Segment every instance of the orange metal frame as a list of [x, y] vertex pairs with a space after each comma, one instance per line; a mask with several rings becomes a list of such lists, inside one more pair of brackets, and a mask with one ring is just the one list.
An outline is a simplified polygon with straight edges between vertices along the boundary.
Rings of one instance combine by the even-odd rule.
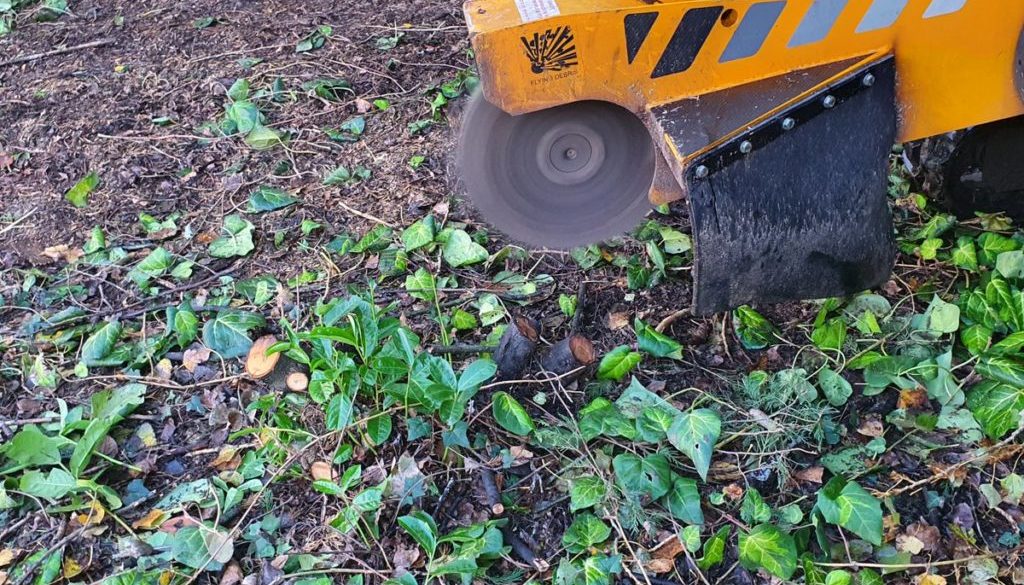
[[[877, 1], [900, 3], [904, 0], [849, 0], [821, 40], [793, 47], [791, 41], [817, 0], [788, 0], [756, 54], [723, 63], [721, 57], [751, 7], [765, 0], [468, 0], [465, 9], [487, 99], [509, 113], [520, 114], [581, 100], [605, 100], [641, 113], [652, 107], [846, 59], [894, 54], [898, 70], [899, 138], [911, 140], [1024, 114], [1024, 104], [1015, 84], [1016, 50], [1024, 25], [1024, 0], [967, 0], [954, 12], [926, 18], [926, 13], [936, 0], [909, 0], [892, 25], [869, 32], [857, 32], [858, 26]], [[688, 10], [720, 6], [721, 13], [693, 61], [684, 71], [658, 77], [651, 77]], [[536, 73], [524, 48], [524, 39], [566, 26], [571, 29], [576, 53], [572, 66]], [[659, 13], [630, 64], [623, 22], [628, 14]], [[523, 22], [523, 3], [548, 7], [538, 20]]]

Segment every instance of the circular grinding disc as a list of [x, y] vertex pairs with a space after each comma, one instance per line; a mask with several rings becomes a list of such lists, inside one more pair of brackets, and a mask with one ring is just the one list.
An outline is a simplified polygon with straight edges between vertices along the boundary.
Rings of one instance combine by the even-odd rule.
[[651, 208], [648, 197], [655, 170], [655, 150], [647, 130], [636, 116], [614, 104], [592, 101], [574, 103], [520, 116], [511, 116], [489, 103], [479, 93], [473, 97], [463, 120], [458, 165], [471, 200], [492, 225], [513, 238], [536, 246], [565, 249], [594, 243], [624, 234], [637, 226]]

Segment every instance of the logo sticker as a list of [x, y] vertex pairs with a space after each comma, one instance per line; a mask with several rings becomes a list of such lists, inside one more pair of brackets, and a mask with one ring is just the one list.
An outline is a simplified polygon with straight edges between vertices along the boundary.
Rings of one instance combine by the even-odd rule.
[[543, 33], [536, 33], [531, 37], [521, 37], [527, 57], [530, 61], [533, 73], [537, 74], [562, 71], [578, 65], [578, 55], [576, 50], [574, 37], [569, 26], [565, 26], [547, 30]]

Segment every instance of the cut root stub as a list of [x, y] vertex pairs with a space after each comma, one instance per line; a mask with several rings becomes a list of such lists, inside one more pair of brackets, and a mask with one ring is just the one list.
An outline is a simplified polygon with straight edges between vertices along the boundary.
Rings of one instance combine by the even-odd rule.
[[519, 378], [530, 362], [540, 336], [541, 326], [539, 322], [530, 318], [521, 316], [515, 318], [502, 336], [493, 355], [498, 368], [497, 375], [497, 380], [513, 380]]
[[247, 373], [254, 379], [263, 379], [272, 373], [275, 369], [281, 357], [280, 353], [267, 354], [267, 350], [275, 344], [278, 340], [272, 335], [265, 335], [255, 340], [252, 345], [247, 356], [245, 368]]
[[297, 392], [303, 392], [308, 389], [309, 381], [309, 377], [305, 372], [299, 371], [291, 371], [285, 379], [285, 384], [288, 389]]
[[[566, 376], [562, 381], [570, 381], [578, 377], [582, 372], [581, 368], [593, 364], [596, 360], [596, 352], [591, 342], [586, 338], [579, 335], [572, 335], [551, 347], [542, 360], [543, 371], [559, 376]], [[570, 375], [566, 375], [575, 370], [580, 370]]]

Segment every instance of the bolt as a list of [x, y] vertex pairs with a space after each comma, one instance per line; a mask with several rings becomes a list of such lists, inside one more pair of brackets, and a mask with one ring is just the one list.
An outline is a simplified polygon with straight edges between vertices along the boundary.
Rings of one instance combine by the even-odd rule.
[[831, 95], [824, 97], [823, 103], [824, 107], [829, 109], [833, 108], [836, 104], [836, 98]]
[[574, 160], [576, 159], [578, 154], [576, 150], [572, 148], [570, 148], [565, 151], [565, 158], [569, 160]]
[[873, 86], [876, 80], [875, 76], [868, 72], [863, 78], [862, 82], [865, 87], [869, 87]]
[[743, 141], [740, 145], [739, 149], [741, 153], [745, 154], [749, 154], [753, 149], [753, 144], [749, 141]]
[[791, 130], [795, 127], [796, 123], [795, 119], [787, 117], [782, 122], [782, 126], [783, 130], [787, 131]]
[[709, 174], [709, 170], [707, 166], [701, 165], [695, 168], [694, 176], [698, 179], [702, 179], [706, 178]]

